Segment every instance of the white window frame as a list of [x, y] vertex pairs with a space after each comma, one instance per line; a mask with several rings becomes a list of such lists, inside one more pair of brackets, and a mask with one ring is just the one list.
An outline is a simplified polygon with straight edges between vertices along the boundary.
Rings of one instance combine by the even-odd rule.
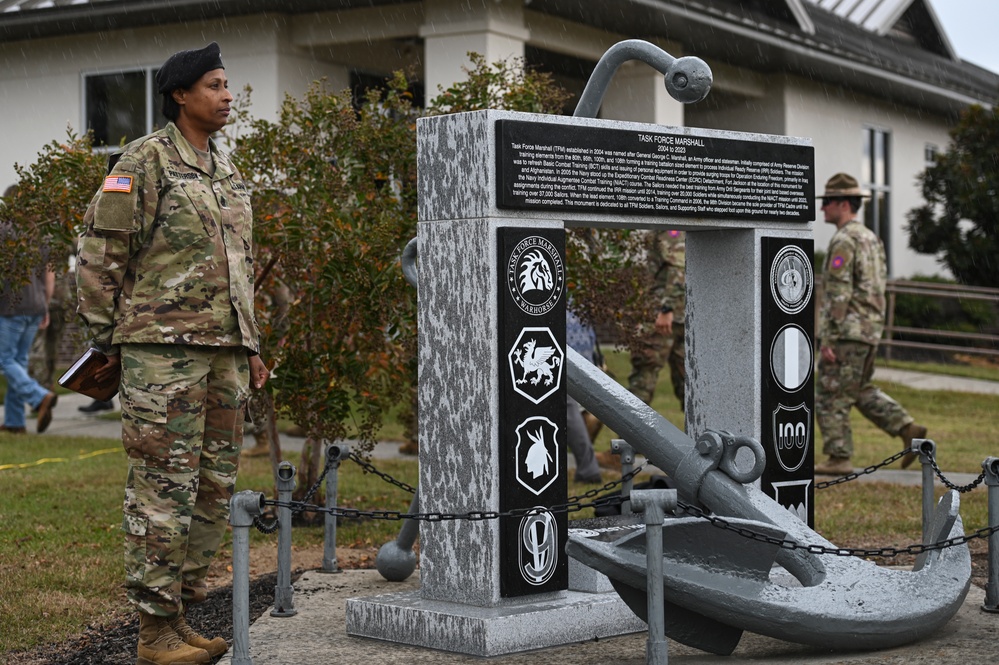
[[[80, 125], [85, 131], [89, 131], [88, 119], [87, 78], [111, 75], [129, 74], [141, 72], [145, 74], [145, 107], [143, 132], [140, 136], [153, 132], [160, 102], [160, 96], [154, 92], [154, 77], [158, 66], [154, 65], [146, 65], [148, 66], [108, 68], [82, 71], [80, 78], [81, 116]], [[113, 145], [93, 146], [94, 152], [112, 152], [118, 149], [118, 144]], [[136, 136], [127, 138], [133, 140], [140, 137]]]

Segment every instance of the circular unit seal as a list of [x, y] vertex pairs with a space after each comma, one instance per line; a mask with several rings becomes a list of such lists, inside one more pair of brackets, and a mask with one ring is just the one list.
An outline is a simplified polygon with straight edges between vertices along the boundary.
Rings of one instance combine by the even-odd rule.
[[802, 249], [794, 245], [788, 245], [780, 250], [774, 260], [770, 272], [770, 285], [773, 297], [779, 308], [787, 314], [796, 314], [800, 312], [808, 305], [813, 289], [813, 273], [810, 261]]

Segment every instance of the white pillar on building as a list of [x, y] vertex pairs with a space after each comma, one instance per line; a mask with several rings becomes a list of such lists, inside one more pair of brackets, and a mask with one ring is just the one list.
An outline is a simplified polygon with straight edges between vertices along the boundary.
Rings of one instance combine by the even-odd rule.
[[455, 82], [466, 78], [462, 69], [470, 64], [468, 53], [473, 52], [483, 55], [488, 63], [524, 56], [524, 45], [530, 35], [524, 24], [523, 2], [518, 0], [424, 0], [425, 21], [418, 32], [424, 40], [424, 74], [427, 99], [437, 97], [439, 86], [445, 89]]

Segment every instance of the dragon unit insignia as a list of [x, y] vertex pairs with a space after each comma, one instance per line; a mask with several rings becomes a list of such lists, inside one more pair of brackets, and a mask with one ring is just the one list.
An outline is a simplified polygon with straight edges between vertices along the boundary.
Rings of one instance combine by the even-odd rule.
[[532, 316], [541, 316], [551, 311], [561, 298], [564, 282], [564, 264], [556, 246], [546, 238], [539, 236], [529, 236], [518, 243], [511, 254], [507, 267], [507, 284], [514, 301], [521, 310]]
[[539, 495], [558, 478], [560, 457], [557, 437], [559, 429], [557, 425], [544, 416], [534, 416], [525, 420], [516, 428], [517, 442], [515, 451], [516, 459], [516, 480], [535, 495]]
[[558, 564], [558, 541], [556, 523], [554, 515], [543, 507], [538, 507], [522, 519], [520, 526], [520, 570], [523, 577], [529, 584], [536, 586], [544, 585], [553, 575]]
[[514, 391], [537, 405], [559, 390], [561, 383], [564, 354], [550, 329], [546, 327], [527, 327], [522, 330], [508, 355], [509, 365]]
[[770, 285], [773, 297], [775, 302], [781, 310], [788, 314], [796, 314], [802, 311], [807, 305], [810, 299], [813, 287], [813, 274], [811, 264], [805, 252], [800, 248], [794, 245], [788, 245], [779, 251], [773, 262], [770, 273]]
[[784, 470], [790, 472], [798, 471], [811, 451], [810, 445], [812, 428], [811, 411], [804, 402], [795, 407], [787, 407], [780, 404], [772, 413], [772, 427], [774, 447], [777, 460]]

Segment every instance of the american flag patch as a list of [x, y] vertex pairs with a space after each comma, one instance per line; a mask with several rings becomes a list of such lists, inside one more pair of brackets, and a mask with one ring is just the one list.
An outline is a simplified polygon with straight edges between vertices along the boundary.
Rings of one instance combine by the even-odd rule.
[[132, 189], [133, 177], [131, 176], [126, 176], [114, 175], [106, 177], [102, 191], [105, 192], [115, 192], [130, 193]]

